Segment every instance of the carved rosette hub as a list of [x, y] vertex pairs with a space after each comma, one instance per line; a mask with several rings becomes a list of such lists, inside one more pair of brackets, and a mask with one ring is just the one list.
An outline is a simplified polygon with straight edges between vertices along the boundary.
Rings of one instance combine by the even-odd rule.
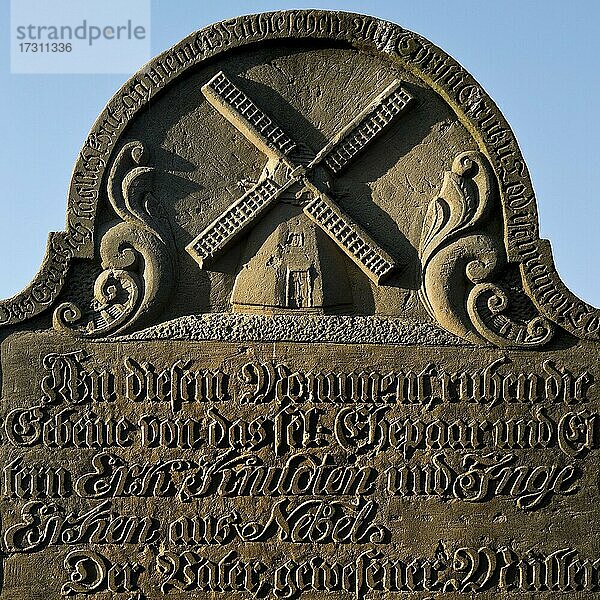
[[520, 289], [509, 290], [502, 287], [506, 279], [505, 272], [509, 270], [505, 249], [495, 236], [488, 233], [489, 225], [486, 221], [495, 198], [495, 186], [492, 170], [483, 154], [474, 150], [457, 155], [450, 171], [446, 172], [439, 195], [430, 204], [424, 222], [420, 248], [422, 267], [422, 281], [420, 296], [429, 314], [447, 330], [473, 343], [491, 343], [500, 347], [537, 347], [545, 344], [553, 337], [554, 327], [547, 319], [539, 315], [532, 306], [524, 310], [514, 310], [528, 301]]
[[175, 256], [170, 228], [160, 205], [151, 193], [154, 168], [147, 165], [149, 154], [140, 142], [128, 142], [119, 152], [110, 170], [107, 187], [107, 197], [119, 220], [106, 231], [99, 242], [102, 271], [94, 283], [93, 298], [88, 307], [83, 308], [72, 302], [64, 302], [56, 308], [52, 321], [56, 330], [82, 337], [97, 337], [120, 332], [134, 325], [143, 323], [160, 308], [169, 295], [173, 274]]

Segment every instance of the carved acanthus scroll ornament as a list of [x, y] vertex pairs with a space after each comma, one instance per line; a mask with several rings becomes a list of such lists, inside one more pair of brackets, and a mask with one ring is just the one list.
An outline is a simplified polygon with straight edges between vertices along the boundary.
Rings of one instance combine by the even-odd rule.
[[123, 331], [135, 323], [140, 324], [160, 307], [169, 295], [173, 274], [175, 256], [170, 228], [160, 205], [150, 191], [155, 169], [147, 165], [148, 157], [147, 151], [140, 142], [128, 142], [119, 152], [111, 168], [108, 179], [107, 194], [111, 205], [120, 220], [106, 231], [99, 242], [102, 271], [95, 281], [92, 302], [87, 309], [70, 302], [65, 302], [56, 308], [53, 319], [54, 327], [61, 331], [85, 337], [96, 337]]
[[501, 286], [508, 281], [506, 273], [510, 268], [507, 262], [504, 248], [498, 237], [487, 233], [484, 226], [495, 196], [494, 181], [490, 166], [482, 153], [469, 151], [456, 156], [450, 171], [446, 172], [440, 193], [430, 204], [424, 222], [420, 248], [423, 275], [420, 295], [427, 310], [445, 329], [473, 343], [490, 343], [502, 347], [535, 347], [543, 345], [551, 339], [554, 329], [550, 322], [538, 314], [532, 306], [518, 311], [512, 309], [528, 303], [523, 293], [517, 290], [510, 290], [520, 297], [511, 298], [509, 291]]

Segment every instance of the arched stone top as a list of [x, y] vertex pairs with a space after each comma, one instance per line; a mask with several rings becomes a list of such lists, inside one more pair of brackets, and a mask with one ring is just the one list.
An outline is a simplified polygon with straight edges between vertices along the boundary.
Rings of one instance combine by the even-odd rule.
[[[143, 322], [165, 295], [158, 289], [162, 280], [171, 276], [172, 264], [166, 267], [169, 243], [136, 208], [138, 183], [151, 177], [152, 170], [143, 147], [130, 141], [124, 148], [120, 142], [131, 121], [181, 77], [232, 52], [266, 43], [325, 44], [375, 54], [401, 67], [435, 91], [451, 109], [476, 142], [478, 152], [466, 158], [468, 165], [448, 165], [449, 177], [468, 187], [474, 184], [481, 202], [486, 184], [482, 176], [489, 164], [502, 209], [503, 243], [507, 263], [518, 267], [524, 289], [541, 315], [527, 323], [533, 329], [540, 326], [545, 332], [528, 334], [535, 343], [541, 343], [548, 332], [542, 321], [546, 318], [578, 338], [600, 339], [600, 311], [573, 295], [561, 281], [554, 266], [549, 242], [539, 238], [537, 207], [528, 170], [511, 129], [493, 101], [478, 84], [456, 61], [426, 39], [395, 24], [364, 15], [316, 10], [295, 10], [242, 16], [217, 23], [192, 34], [142, 67], [110, 100], [91, 130], [76, 161], [68, 196], [67, 231], [50, 234], [46, 256], [36, 277], [24, 291], [0, 303], [0, 325], [17, 324], [55, 307], [74, 259], [92, 259], [97, 252], [110, 253], [109, 240], [99, 245], [97, 221], [99, 200], [107, 187], [109, 200], [128, 233], [135, 229], [135, 240], [148, 246], [156, 263], [155, 273], [138, 296], [129, 296]], [[421, 256], [426, 264], [434, 264], [444, 246], [460, 237], [461, 227], [475, 228], [481, 215], [472, 215], [455, 229], [446, 231], [431, 223], [429, 242], [421, 244]], [[488, 318], [503, 310], [503, 295], [481, 275], [468, 275], [478, 291], [471, 290], [470, 312], [473, 322], [477, 322], [477, 303], [487, 304]], [[112, 277], [119, 278], [131, 265], [121, 256], [101, 282], [96, 280], [95, 296], [109, 302]], [[447, 329], [473, 342], [483, 339], [502, 345], [493, 333], [461, 333], [460, 327]], [[80, 318], [70, 305], [54, 316], [58, 327]], [[124, 286], [129, 290], [136, 286], [135, 276]], [[430, 313], [436, 316], [436, 307], [430, 304]], [[126, 301], [121, 314], [129, 314]], [[422, 290], [427, 305], [428, 289]]]

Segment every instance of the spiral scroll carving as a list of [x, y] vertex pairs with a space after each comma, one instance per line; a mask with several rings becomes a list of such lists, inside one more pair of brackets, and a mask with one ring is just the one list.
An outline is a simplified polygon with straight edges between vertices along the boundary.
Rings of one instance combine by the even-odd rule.
[[72, 302], [65, 302], [56, 308], [53, 318], [54, 327], [61, 331], [83, 337], [97, 337], [118, 333], [137, 325], [143, 324], [168, 298], [173, 277], [175, 255], [170, 229], [158, 203], [151, 193], [154, 171], [153, 167], [147, 166], [148, 153], [140, 142], [129, 142], [121, 149], [110, 170], [107, 187], [107, 196], [112, 207], [120, 221], [110, 227], [102, 237], [100, 243], [101, 272], [94, 284], [92, 302], [85, 309]]
[[[473, 343], [491, 343], [500, 347], [536, 347], [547, 343], [552, 337], [554, 330], [551, 323], [532, 308], [533, 315], [515, 315], [509, 295], [498, 282], [508, 267], [504, 248], [495, 236], [486, 233], [485, 225], [494, 201], [494, 182], [490, 166], [482, 153], [469, 151], [456, 156], [450, 171], [446, 172], [439, 195], [430, 204], [424, 222], [420, 250], [423, 275], [420, 296], [429, 314], [447, 330]], [[521, 300], [527, 300], [521, 289]]]

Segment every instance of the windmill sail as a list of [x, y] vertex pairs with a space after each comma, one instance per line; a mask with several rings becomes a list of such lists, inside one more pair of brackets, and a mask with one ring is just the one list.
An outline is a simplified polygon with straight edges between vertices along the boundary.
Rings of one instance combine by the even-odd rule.
[[248, 139], [268, 156], [274, 158], [280, 158], [286, 156], [296, 148], [296, 143], [241, 90], [230, 81], [223, 72], [219, 72], [206, 84], [201, 88], [203, 94], [210, 103]]
[[202, 268], [231, 242], [248, 226], [261, 216], [278, 197], [294, 180], [290, 180], [282, 185], [271, 178], [266, 178], [257, 183], [200, 233], [186, 248], [200, 266]]
[[304, 207], [305, 214], [330, 236], [339, 246], [377, 285], [384, 280], [395, 270], [396, 266], [394, 259], [377, 244], [360, 226], [344, 213], [334, 201], [325, 194], [315, 189], [315, 198]]
[[339, 173], [349, 165], [356, 156], [360, 153], [388, 127], [395, 119], [407, 109], [414, 98], [402, 87], [400, 80], [395, 80], [382, 92], [345, 127], [319, 152], [310, 166], [315, 166], [322, 162], [335, 174]]

